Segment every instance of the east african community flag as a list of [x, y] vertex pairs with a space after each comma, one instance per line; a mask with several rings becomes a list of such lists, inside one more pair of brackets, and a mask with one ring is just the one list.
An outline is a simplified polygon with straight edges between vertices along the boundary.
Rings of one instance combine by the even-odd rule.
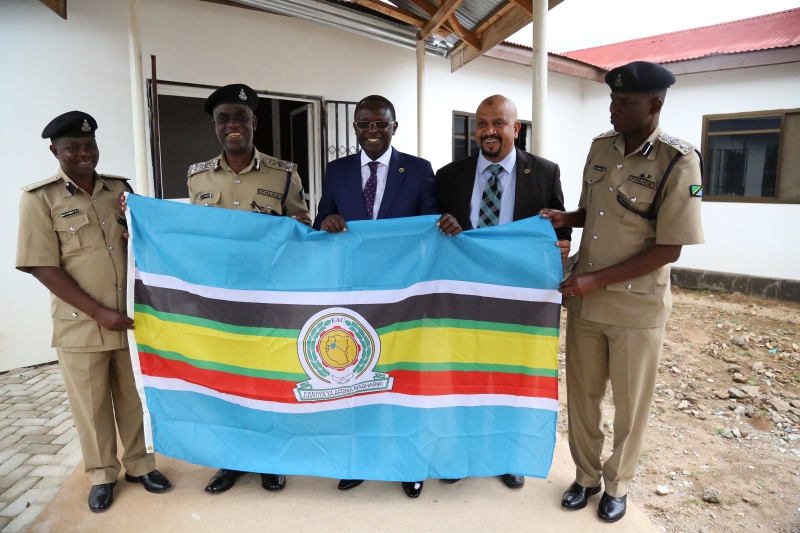
[[160, 453], [202, 465], [254, 472], [402, 481], [516, 474], [545, 478], [551, 464], [556, 432], [560, 258], [551, 224], [538, 217], [450, 237], [440, 234], [432, 217], [352, 222], [344, 234], [319, 233], [289, 218], [187, 205], [130, 195], [128, 202], [132, 252], [129, 257], [128, 300], [137, 326], [131, 337], [133, 365], [144, 408], [147, 444]]

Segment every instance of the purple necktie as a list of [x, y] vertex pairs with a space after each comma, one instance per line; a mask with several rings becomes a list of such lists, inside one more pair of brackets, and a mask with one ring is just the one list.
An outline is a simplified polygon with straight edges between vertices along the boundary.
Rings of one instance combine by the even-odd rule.
[[373, 161], [368, 163], [370, 174], [363, 191], [365, 206], [369, 219], [373, 219], [373, 212], [377, 188], [377, 170], [380, 164], [378, 161]]

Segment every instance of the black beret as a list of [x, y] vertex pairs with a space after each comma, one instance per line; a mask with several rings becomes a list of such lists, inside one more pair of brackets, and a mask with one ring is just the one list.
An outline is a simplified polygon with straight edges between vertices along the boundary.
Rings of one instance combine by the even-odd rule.
[[87, 113], [79, 111], [70, 111], [55, 118], [43, 129], [42, 136], [43, 139], [54, 139], [62, 137], [95, 137], [95, 131], [98, 127], [97, 123], [93, 117]]
[[247, 106], [252, 110], [256, 109], [259, 102], [259, 98], [255, 91], [246, 85], [242, 84], [232, 84], [220, 88], [213, 92], [206, 100], [204, 104], [204, 109], [208, 114], [213, 116], [213, 111], [218, 105], [225, 104], [239, 104]]
[[676, 78], [669, 70], [655, 63], [643, 61], [636, 61], [611, 69], [605, 76], [605, 81], [613, 92], [632, 93], [653, 93], [665, 90], [675, 83]]

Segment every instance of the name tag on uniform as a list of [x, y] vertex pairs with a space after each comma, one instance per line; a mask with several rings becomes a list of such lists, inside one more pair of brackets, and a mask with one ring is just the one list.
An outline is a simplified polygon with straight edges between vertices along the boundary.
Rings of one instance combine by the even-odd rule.
[[74, 209], [60, 214], [61, 219], [62, 218], [66, 218], [80, 213], [80, 209]]
[[602, 172], [606, 170], [606, 168], [602, 166], [596, 165], [593, 166], [593, 170], [594, 170]]
[[631, 175], [628, 180], [633, 182], [651, 189], [655, 188], [655, 183], [643, 177], [639, 176], [635, 176]]
[[202, 200], [213, 197], [213, 193], [204, 193], [199, 196], [199, 200]]
[[258, 194], [263, 195], [274, 198], [280, 200], [284, 194], [271, 191], [264, 189], [258, 189]]

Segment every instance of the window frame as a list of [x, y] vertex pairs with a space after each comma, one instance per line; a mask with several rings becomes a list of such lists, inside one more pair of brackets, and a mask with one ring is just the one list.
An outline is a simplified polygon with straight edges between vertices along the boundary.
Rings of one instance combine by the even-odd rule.
[[[783, 162], [782, 156], [785, 142], [784, 126], [786, 114], [800, 114], [800, 108], [793, 109], [783, 109], [707, 115], [703, 115], [702, 136], [700, 151], [703, 158], [703, 183], [704, 193], [702, 199], [705, 202], [744, 203], [800, 204], [800, 199], [783, 199], [775, 197], [720, 196], [713, 196], [704, 194], [711, 190], [711, 177], [708, 172], [707, 159], [708, 137], [712, 136], [730, 134], [726, 132], [709, 133], [709, 122], [714, 120], [735, 119], [776, 116], [780, 116], [781, 120], [779, 135], [778, 157], [775, 184], [775, 195], [779, 191]], [[773, 130], [758, 130], [751, 133], [774, 132]], [[735, 132], [741, 134], [748, 132]]]
[[[474, 132], [469, 132], [469, 119], [477, 117], [475, 113], [465, 112], [454, 110], [453, 109], [450, 123], [451, 127], [451, 161], [455, 161], [455, 143], [456, 135], [454, 129], [454, 122], [456, 117], [463, 117], [467, 118], [467, 133], [464, 138], [467, 142], [467, 147], [470, 147], [469, 142], [474, 139]], [[523, 128], [531, 127], [531, 132], [527, 132], [526, 145], [524, 151], [529, 151], [530, 141], [531, 143], [532, 122], [518, 119]], [[475, 154], [470, 154], [466, 157], [470, 157]]]

